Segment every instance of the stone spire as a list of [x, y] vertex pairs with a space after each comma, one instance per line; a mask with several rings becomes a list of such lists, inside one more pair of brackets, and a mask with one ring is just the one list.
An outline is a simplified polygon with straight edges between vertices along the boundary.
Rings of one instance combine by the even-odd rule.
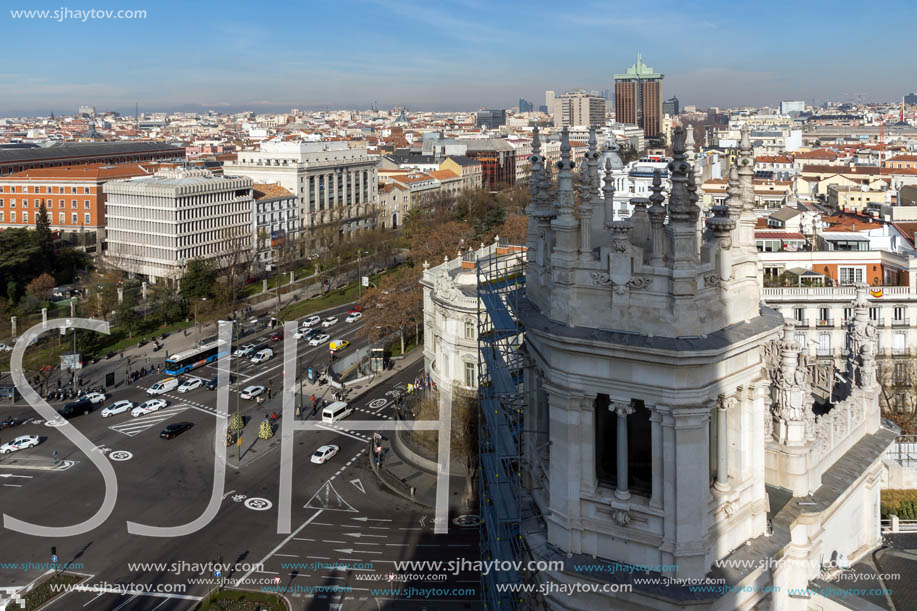
[[613, 209], [614, 203], [614, 195], [615, 191], [614, 182], [611, 159], [606, 157], [604, 171], [604, 184], [602, 188], [605, 216], [604, 225], [606, 229], [610, 228], [612, 222], [614, 218], [614, 213]]
[[742, 133], [737, 161], [739, 178], [742, 194], [743, 209], [746, 211], [753, 211], [755, 204], [755, 199], [753, 179], [754, 173], [754, 157], [753, 148], [750, 139], [750, 132], [747, 127], [742, 129]]
[[599, 159], [601, 154], [598, 150], [596, 132], [595, 126], [590, 126], [589, 146], [588, 151], [589, 158], [588, 162], [589, 172], [589, 176], [591, 180], [590, 187], [590, 197], [596, 202], [602, 198], [600, 191], [599, 166]]
[[571, 158], [571, 150], [568, 127], [564, 127], [562, 131], [561, 144], [561, 160], [557, 163], [558, 173], [558, 191], [557, 196], [558, 216], [557, 220], [567, 225], [575, 223], [573, 212], [574, 207], [573, 170], [575, 165]]
[[692, 172], [692, 168], [687, 162], [685, 154], [685, 130], [681, 127], [674, 129], [673, 160], [668, 164], [672, 185], [668, 208], [670, 223], [689, 223], [693, 226], [699, 215], [699, 209], [694, 202], [688, 189], [689, 177]]
[[729, 171], [729, 176], [727, 186], [727, 196], [724, 203], [728, 209], [728, 214], [733, 220], [737, 220], [740, 216], [742, 211], [742, 191], [739, 181], [739, 177], [736, 165], [732, 165]]
[[654, 172], [651, 188], [652, 194], [649, 198], [651, 205], [647, 211], [651, 226], [651, 232], [650, 239], [651, 243], [650, 264], [656, 266], [663, 266], [665, 255], [664, 243], [664, 229], [663, 225], [666, 215], [666, 208], [662, 205], [665, 200], [661, 179], [661, 173], [657, 168]]
[[530, 204], [529, 208], [534, 211], [541, 199], [541, 191], [544, 187], [542, 180], [543, 164], [543, 158], [540, 154], [541, 150], [541, 144], [539, 136], [539, 128], [536, 126], [533, 131], [532, 149], [533, 153], [530, 159], [530, 165], [531, 169], [530, 176]]

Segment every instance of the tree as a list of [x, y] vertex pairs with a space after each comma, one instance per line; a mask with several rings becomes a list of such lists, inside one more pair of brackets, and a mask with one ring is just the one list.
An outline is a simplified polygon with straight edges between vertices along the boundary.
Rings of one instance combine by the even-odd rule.
[[34, 296], [43, 301], [49, 300], [52, 295], [52, 291], [56, 285], [55, 279], [47, 273], [43, 273], [31, 281], [26, 287], [26, 294]]
[[54, 245], [50, 219], [44, 201], [40, 205], [39, 212], [36, 218], [35, 239], [41, 254], [45, 270], [52, 269], [54, 262]]
[[7, 294], [7, 298], [10, 305], [15, 304], [18, 298], [18, 285], [15, 280], [8, 281], [6, 286]]
[[272, 438], [274, 434], [273, 427], [268, 419], [265, 419], [261, 422], [258, 435], [259, 439], [266, 440]]
[[506, 239], [509, 244], [524, 245], [526, 239], [528, 228], [528, 216], [524, 214], [512, 214], [507, 217], [499, 228], [499, 236]]
[[115, 309], [115, 323], [128, 331], [128, 338], [133, 338], [133, 332], [142, 319], [137, 309], [137, 303], [136, 294], [133, 292], [124, 291], [122, 303]]
[[188, 263], [181, 280], [181, 294], [187, 298], [208, 298], [214, 296], [214, 285], [216, 281], [217, 274], [212, 260], [200, 259], [192, 259]]
[[245, 425], [244, 420], [240, 413], [237, 410], [233, 415], [229, 424], [229, 430], [235, 432], [241, 432]]

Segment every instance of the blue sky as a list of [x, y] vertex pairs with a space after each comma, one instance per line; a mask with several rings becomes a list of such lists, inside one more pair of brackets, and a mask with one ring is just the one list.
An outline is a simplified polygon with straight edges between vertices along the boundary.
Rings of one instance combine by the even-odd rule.
[[[827, 99], [892, 100], [917, 89], [917, 54], [911, 48], [916, 7], [903, 2], [748, 2], [744, 1], [562, 2], [480, 0], [426, 1], [374, 0], [205, 2], [72, 0], [45, 2], [6, 0], [0, 18], [0, 114], [74, 112], [79, 104], [93, 104], [99, 109], [132, 110], [136, 101], [146, 111], [192, 108], [280, 110], [292, 107], [388, 107], [405, 103], [410, 109], [455, 110], [514, 106], [521, 96], [543, 105], [545, 90], [612, 88], [611, 75], [630, 67], [638, 50], [656, 71], [664, 73], [664, 96], [677, 95], [684, 104], [711, 105], [776, 104], [781, 98], [821, 102]], [[146, 10], [145, 20], [90, 19], [86, 21], [12, 18], [11, 9]]]

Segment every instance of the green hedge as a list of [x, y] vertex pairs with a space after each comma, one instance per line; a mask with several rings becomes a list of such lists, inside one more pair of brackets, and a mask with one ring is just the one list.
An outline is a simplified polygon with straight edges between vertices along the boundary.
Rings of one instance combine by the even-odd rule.
[[905, 489], [897, 490], [893, 489], [881, 490], [881, 499], [880, 510], [882, 517], [886, 517], [890, 515], [896, 515], [899, 519], [906, 520], [912, 520], [917, 519], [917, 490]]

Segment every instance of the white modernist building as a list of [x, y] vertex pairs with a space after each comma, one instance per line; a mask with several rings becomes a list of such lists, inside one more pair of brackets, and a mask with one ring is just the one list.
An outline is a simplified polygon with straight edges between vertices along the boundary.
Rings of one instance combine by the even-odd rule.
[[105, 183], [104, 190], [106, 194], [107, 242], [106, 262], [120, 269], [145, 278], [154, 283], [164, 279], [179, 279], [188, 261], [195, 259], [216, 259], [218, 264], [224, 256], [252, 248], [252, 217], [253, 205], [252, 180], [246, 177], [218, 176], [201, 169], [160, 170], [155, 175]]
[[[226, 174], [247, 176], [259, 183], [276, 183], [290, 191], [299, 198], [302, 206], [303, 229], [307, 231], [318, 226], [329, 225], [335, 226], [343, 233], [373, 227], [377, 202], [377, 178], [378, 157], [369, 154], [366, 148], [351, 148], [347, 142], [264, 142], [258, 151], [240, 151], [235, 162], [228, 162], [225, 167]], [[310, 243], [309, 248], [318, 248], [318, 243]]]
[[[637, 205], [628, 220], [613, 220], [614, 193], [609, 162], [604, 190], [599, 190], [600, 153], [593, 143], [579, 178], [580, 196], [576, 212], [570, 147], [564, 135], [557, 196], [549, 193], [538, 146], [534, 148], [524, 293], [516, 309], [523, 330], [524, 418], [520, 464], [526, 497], [518, 547], [532, 560], [560, 561], [563, 567], [539, 571], [533, 578], [542, 584], [595, 584], [597, 588], [548, 593], [542, 601], [550, 609], [867, 609], [867, 601], [816, 594], [791, 598], [789, 588], [819, 588], [832, 560], [856, 560], [879, 546], [879, 488], [883, 454], [898, 432], [881, 421], [877, 397], [875, 332], [863, 286], [859, 289], [850, 326], [843, 384], [831, 386], [830, 400], [818, 402], [819, 370], [799, 352], [792, 323], [762, 303], [754, 231], [753, 151], [747, 133], [743, 134], [737, 172], [732, 173], [729, 199], [706, 218], [700, 235], [695, 174], [686, 154], [684, 129], [675, 128], [668, 199], [657, 180], [647, 204]], [[688, 580], [707, 580], [724, 587], [701, 594]], [[631, 591], [601, 589], [607, 583], [632, 585]], [[663, 581], [648, 585], [646, 571]]]

